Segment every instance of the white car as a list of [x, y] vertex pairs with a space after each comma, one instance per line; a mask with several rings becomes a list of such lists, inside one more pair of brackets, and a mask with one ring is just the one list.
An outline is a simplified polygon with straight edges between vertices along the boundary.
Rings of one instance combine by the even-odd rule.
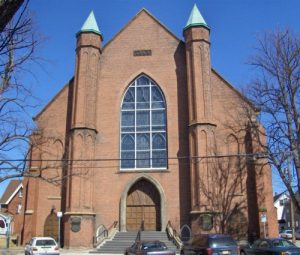
[[282, 230], [284, 231], [280, 232], [280, 237], [288, 239], [291, 239], [292, 237], [292, 230]]
[[59, 249], [58, 245], [54, 239], [50, 237], [34, 237], [26, 244], [25, 249], [25, 255], [36, 255], [34, 254], [43, 255], [59, 255]]

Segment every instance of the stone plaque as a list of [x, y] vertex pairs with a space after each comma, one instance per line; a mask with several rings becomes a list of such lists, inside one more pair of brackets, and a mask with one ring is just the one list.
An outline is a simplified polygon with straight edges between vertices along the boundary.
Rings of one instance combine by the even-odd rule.
[[71, 220], [71, 230], [74, 232], [79, 232], [80, 230], [81, 222], [81, 218], [79, 217], [72, 217]]
[[211, 214], [202, 214], [201, 216], [200, 214], [199, 220], [200, 226], [203, 230], [208, 231], [212, 229], [213, 227], [213, 215]]
[[136, 50], [134, 51], [133, 52], [133, 56], [151, 56], [152, 55], [152, 51], [150, 50]]

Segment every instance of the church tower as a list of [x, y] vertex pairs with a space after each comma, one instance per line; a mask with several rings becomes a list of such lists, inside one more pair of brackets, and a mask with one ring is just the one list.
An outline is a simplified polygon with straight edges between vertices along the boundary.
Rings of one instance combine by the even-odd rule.
[[92, 11], [81, 29], [77, 34], [76, 61], [73, 89], [72, 102], [72, 116], [70, 134], [70, 148], [69, 157], [71, 161], [68, 171], [69, 176], [67, 186], [66, 201], [65, 224], [64, 228], [65, 234], [65, 244], [69, 247], [85, 245], [88, 243], [92, 246], [95, 215], [93, 208], [93, 164], [91, 160], [94, 158], [96, 137], [98, 132], [96, 126], [96, 112], [97, 96], [98, 78], [100, 65], [102, 36]]
[[213, 121], [212, 104], [211, 72], [210, 53], [210, 30], [195, 4], [193, 8], [187, 23], [184, 29], [184, 34], [186, 46], [187, 77], [188, 81], [188, 96], [189, 118], [189, 143], [191, 160], [190, 169], [191, 193], [191, 210], [190, 214], [192, 232], [196, 234], [199, 230], [199, 223], [203, 215], [209, 215], [213, 217], [209, 207], [208, 202], [202, 192], [201, 188], [203, 180], [209, 181], [209, 167], [207, 157], [213, 154], [214, 142], [214, 130], [216, 126]]

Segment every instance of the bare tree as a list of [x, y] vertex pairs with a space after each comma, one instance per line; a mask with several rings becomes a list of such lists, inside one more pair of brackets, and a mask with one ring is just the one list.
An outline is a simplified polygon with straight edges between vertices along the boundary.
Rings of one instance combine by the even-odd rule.
[[[33, 98], [30, 87], [24, 83], [24, 74], [30, 70], [28, 65], [35, 61], [34, 53], [38, 42], [33, 29], [32, 20], [27, 10], [28, 0], [20, 7], [23, 1], [0, 1], [0, 19], [1, 21], [0, 28], [0, 182], [8, 178], [21, 177], [25, 173], [26, 165], [26, 156], [28, 148], [29, 137], [34, 127], [34, 125], [28, 111], [34, 105]], [[18, 155], [20, 158], [21, 148], [25, 159], [18, 162], [7, 160]], [[12, 19], [12, 15], [20, 8], [16, 15]], [[6, 18], [2, 20], [4, 14]]]
[[[299, 211], [300, 209], [300, 203], [296, 200], [295, 195], [296, 190], [300, 190], [300, 118], [299, 114], [300, 94], [300, 38], [292, 33], [290, 29], [285, 29], [272, 32], [266, 33], [259, 39], [255, 54], [250, 60], [250, 64], [257, 68], [259, 72], [256, 79], [249, 85], [247, 95], [260, 110], [259, 118], [264, 125], [265, 129], [257, 129], [256, 139], [262, 147], [271, 164], [278, 172]], [[291, 182], [287, 169], [291, 168], [294, 173], [295, 179]], [[297, 188], [293, 188], [293, 183]], [[253, 120], [253, 118], [248, 119]]]
[[12, 18], [24, 2], [24, 0], [0, 0], [0, 31], [2, 32], [6, 26], [11, 20]]
[[245, 216], [247, 212], [247, 203], [243, 196], [246, 192], [246, 186], [245, 186], [247, 174], [245, 163], [245, 160], [237, 155], [228, 156], [206, 159], [202, 159], [201, 164], [209, 166], [208, 169], [207, 177], [200, 180], [201, 191], [204, 203], [206, 203], [206, 209], [215, 213], [214, 231], [218, 233], [230, 233], [239, 239], [247, 236], [247, 220]]

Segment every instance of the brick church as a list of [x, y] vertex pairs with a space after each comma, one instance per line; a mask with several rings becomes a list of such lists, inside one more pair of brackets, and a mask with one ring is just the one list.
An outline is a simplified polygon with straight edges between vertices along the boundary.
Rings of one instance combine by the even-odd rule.
[[[65, 247], [92, 247], [101, 230], [113, 227], [118, 231], [146, 230], [165, 231], [167, 226], [184, 235], [212, 232], [228, 233], [239, 239], [256, 237], [264, 235], [277, 236], [277, 223], [272, 198], [271, 170], [264, 160], [254, 157], [259, 148], [252, 131], [260, 125], [251, 125], [244, 111], [255, 113], [255, 108], [210, 65], [210, 29], [195, 4], [183, 30], [184, 40], [180, 39], [144, 8], [109, 41], [103, 46], [103, 37], [92, 12], [76, 36], [76, 59], [74, 76], [35, 118], [37, 129], [32, 136], [29, 171], [41, 178], [25, 178], [23, 182], [24, 190], [24, 219], [22, 229], [22, 243], [26, 242], [33, 236], [49, 235], [58, 238], [58, 225], [57, 212], [62, 212], [60, 239]], [[261, 219], [264, 215], [266, 220], [264, 229]]]

